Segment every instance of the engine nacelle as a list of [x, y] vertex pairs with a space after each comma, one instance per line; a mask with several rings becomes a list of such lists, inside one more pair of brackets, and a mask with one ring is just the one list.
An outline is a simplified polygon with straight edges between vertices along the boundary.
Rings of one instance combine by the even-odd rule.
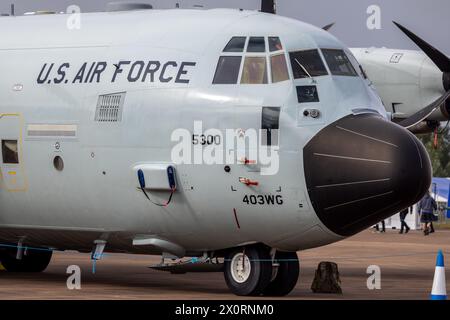
[[[435, 101], [445, 93], [450, 86], [450, 75], [447, 73], [442, 73], [433, 62], [422, 51], [399, 50], [387, 49], [383, 48], [379, 49], [372, 48], [370, 49], [351, 49], [353, 53], [366, 72], [367, 76], [373, 83], [384, 103], [387, 111], [392, 113], [393, 117], [398, 120], [405, 119], [426, 107]], [[426, 120], [431, 121], [446, 121], [450, 119], [450, 103], [448, 100], [444, 105], [429, 116]]]
[[436, 129], [437, 128], [439, 127], [440, 123], [439, 121], [423, 121], [408, 129], [412, 132], [412, 133], [417, 135], [420, 134], [426, 134], [434, 132]]

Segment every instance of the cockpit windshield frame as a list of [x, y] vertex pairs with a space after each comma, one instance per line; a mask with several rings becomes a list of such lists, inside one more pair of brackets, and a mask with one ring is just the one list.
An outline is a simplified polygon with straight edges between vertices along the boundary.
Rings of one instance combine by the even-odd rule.
[[295, 79], [311, 78], [323, 76], [328, 76], [328, 71], [318, 48], [314, 48], [312, 49], [307, 49], [291, 51], [289, 53], [289, 57], [294, 78]]
[[322, 54], [329, 69], [331, 74], [334, 76], [358, 77], [358, 73], [355, 68], [351, 62], [351, 60], [347, 54], [344, 49], [325, 48], [321, 48]]
[[[280, 37], [272, 35], [268, 36], [259, 36], [257, 35], [243, 36], [234, 35], [225, 46], [219, 58], [212, 84], [218, 85], [223, 84], [227, 85], [238, 84], [242, 85], [269, 84], [289, 81], [291, 77], [287, 63], [288, 58], [281, 41]], [[237, 63], [239, 56], [241, 58], [239, 66]], [[253, 46], [250, 45], [253, 40]], [[245, 45], [243, 45], [245, 38]]]

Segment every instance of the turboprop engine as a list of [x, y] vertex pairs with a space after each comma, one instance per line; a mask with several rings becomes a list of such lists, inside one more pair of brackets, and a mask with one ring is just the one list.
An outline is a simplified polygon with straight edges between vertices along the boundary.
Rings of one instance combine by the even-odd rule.
[[450, 59], [440, 51], [398, 23], [394, 22], [396, 26], [406, 34], [422, 51], [399, 50], [382, 48], [356, 49], [352, 50], [354, 54], [375, 86], [383, 101], [388, 112], [392, 113], [392, 120], [400, 124], [416, 134], [432, 132], [439, 126], [440, 122], [450, 120], [450, 101], [449, 97], [450, 83]]

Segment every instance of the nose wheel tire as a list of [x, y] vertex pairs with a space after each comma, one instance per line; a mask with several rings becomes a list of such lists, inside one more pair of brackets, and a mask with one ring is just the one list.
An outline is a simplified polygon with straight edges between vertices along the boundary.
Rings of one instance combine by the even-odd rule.
[[225, 280], [230, 290], [235, 294], [241, 296], [256, 296], [261, 295], [270, 282], [272, 275], [272, 266], [269, 249], [263, 246], [251, 246], [234, 250], [227, 255], [225, 259], [224, 272]]
[[299, 276], [299, 263], [297, 255], [295, 252], [277, 252], [275, 256], [275, 261], [279, 266], [273, 268], [277, 268], [275, 276], [273, 279], [265, 289], [263, 293], [266, 296], [284, 296], [290, 293], [294, 288], [297, 283]]
[[49, 264], [52, 256], [52, 251], [43, 249], [43, 250], [28, 249], [23, 254], [21, 259], [16, 259], [17, 252], [17, 248], [8, 248], [0, 253], [0, 261], [4, 268], [9, 272], [41, 272], [45, 270]]

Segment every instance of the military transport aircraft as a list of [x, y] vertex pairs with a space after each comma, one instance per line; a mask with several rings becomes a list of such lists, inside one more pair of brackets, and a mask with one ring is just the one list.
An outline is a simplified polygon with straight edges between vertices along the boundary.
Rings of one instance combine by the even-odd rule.
[[[227, 285], [237, 295], [287, 295], [294, 287], [300, 274], [296, 251], [321, 246], [344, 239], [417, 202], [429, 187], [431, 179], [431, 164], [425, 148], [407, 128], [429, 119], [441, 120], [437, 110], [448, 98], [434, 74], [426, 73], [436, 69], [420, 54], [402, 52], [383, 60], [390, 52], [370, 50], [356, 52], [363, 68], [350, 50], [327, 31], [295, 20], [275, 15], [273, 1], [263, 1], [262, 12], [226, 9], [202, 10], [147, 10], [143, 7], [112, 6], [108, 12], [82, 14], [80, 29], [66, 28], [68, 14], [41, 14], [0, 18], [0, 30], [4, 30], [0, 47], [0, 129], [1, 151], [0, 220], [1, 262], [8, 271], [39, 272], [47, 268], [54, 250], [74, 250], [90, 252], [93, 260], [100, 259], [104, 252], [162, 255], [162, 262], [154, 268], [175, 273], [193, 271], [223, 271]], [[245, 139], [243, 146], [224, 150], [227, 162], [179, 161], [174, 154], [188, 160], [211, 149], [218, 150], [224, 145], [229, 130], [235, 133], [234, 145]], [[248, 142], [251, 130], [259, 130], [257, 149], [262, 149], [272, 156], [274, 167], [262, 165], [261, 157]], [[406, 88], [402, 83], [410, 69], [416, 73]], [[178, 149], [186, 131], [188, 135], [187, 149]], [[389, 104], [386, 111], [373, 83]], [[445, 85], [448, 91], [448, 70], [445, 65]], [[399, 125], [391, 121], [392, 116], [403, 119]], [[370, 81], [363, 69], [374, 78]]]

